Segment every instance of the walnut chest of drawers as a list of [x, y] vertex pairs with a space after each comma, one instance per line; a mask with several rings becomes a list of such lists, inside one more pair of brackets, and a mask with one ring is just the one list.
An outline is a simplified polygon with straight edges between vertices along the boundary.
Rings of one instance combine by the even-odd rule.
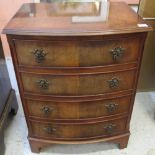
[[[150, 26], [144, 23], [142, 19], [124, 3], [109, 3], [109, 14], [106, 21], [96, 21], [96, 19], [102, 18], [101, 13], [102, 11], [101, 2], [96, 3], [92, 2], [83, 3], [55, 2], [56, 3], [28, 4], [24, 4], [21, 8], [8, 24], [3, 31], [7, 36], [10, 47], [19, 88], [28, 128], [28, 137], [32, 152], [38, 152], [43, 147], [52, 144], [72, 144], [89, 143], [103, 141], [118, 143], [120, 148], [126, 148], [129, 136], [129, 126], [136, 90], [143, 48], [147, 32], [151, 30]], [[73, 20], [73, 17], [78, 17], [82, 19], [82, 22]], [[95, 21], [92, 21], [83, 22], [87, 17]]]

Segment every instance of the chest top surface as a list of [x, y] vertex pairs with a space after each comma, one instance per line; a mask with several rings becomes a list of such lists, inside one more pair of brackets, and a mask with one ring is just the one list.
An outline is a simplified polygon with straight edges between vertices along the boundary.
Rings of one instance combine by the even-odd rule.
[[28, 35], [36, 35], [57, 36], [65, 36], [100, 35], [117, 34], [124, 33], [143, 32], [151, 30], [150, 26], [145, 24], [145, 22], [126, 4], [122, 2], [107, 2], [93, 1], [91, 2], [69, 2], [61, 1], [63, 2], [41, 3], [37, 4], [33, 3], [28, 3], [23, 5], [10, 21], [4, 29], [3, 33], [7, 34]]

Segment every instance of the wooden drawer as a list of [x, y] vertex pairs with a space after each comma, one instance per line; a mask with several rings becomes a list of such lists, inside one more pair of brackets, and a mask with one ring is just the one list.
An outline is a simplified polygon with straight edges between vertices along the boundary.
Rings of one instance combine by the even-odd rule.
[[114, 40], [110, 40], [86, 41], [59, 41], [25, 40], [15, 40], [15, 46], [19, 65], [49, 67], [81, 67], [100, 66], [113, 64], [120, 63], [124, 63], [136, 61], [138, 58], [139, 51], [140, 45], [140, 40], [142, 40], [138, 37], [131, 37], [127, 38], [119, 38]]
[[51, 120], [58, 119], [88, 119], [102, 117], [107, 116], [111, 116], [115, 114], [127, 113], [129, 109], [131, 97], [129, 94], [128, 96], [120, 97], [113, 99], [107, 99], [103, 100], [103, 99], [93, 101], [73, 102], [74, 101], [68, 102], [64, 102], [44, 101], [40, 101], [27, 99], [26, 102], [28, 110], [28, 113], [29, 117], [45, 119]]
[[59, 95], [63, 96], [72, 95], [94, 95], [106, 93], [110, 93], [112, 92], [125, 90], [133, 88], [136, 70], [129, 70], [127, 71], [123, 71], [111, 73], [105, 73], [86, 75], [88, 74], [82, 75], [48, 75], [25, 73], [21, 73], [22, 81], [24, 89], [25, 92], [30, 93], [36, 93], [52, 95]]
[[101, 122], [86, 123], [80, 124], [72, 124], [66, 123], [62, 124], [50, 123], [41, 122], [31, 121], [30, 122], [31, 127], [33, 136], [39, 137], [43, 137], [49, 139], [54, 139], [79, 140], [92, 138], [99, 137], [103, 137], [112, 135], [123, 132], [125, 130], [126, 124], [126, 118], [122, 118], [120, 119], [112, 120]]

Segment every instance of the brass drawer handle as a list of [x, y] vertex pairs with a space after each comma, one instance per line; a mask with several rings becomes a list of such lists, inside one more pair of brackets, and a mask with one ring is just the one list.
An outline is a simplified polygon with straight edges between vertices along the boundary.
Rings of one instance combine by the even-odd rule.
[[44, 89], [48, 89], [49, 85], [49, 84], [48, 80], [44, 79], [40, 79], [42, 80], [37, 81], [37, 85], [38, 83], [39, 88]]
[[48, 114], [55, 109], [52, 108], [47, 106], [43, 106], [45, 107], [41, 107], [43, 108], [41, 109], [44, 115], [48, 115]]
[[109, 85], [109, 88], [114, 89], [119, 87], [119, 79], [115, 77], [112, 78], [112, 79], [108, 81]]
[[104, 129], [107, 134], [112, 134], [116, 128], [116, 124], [108, 124], [104, 126]]
[[45, 60], [45, 56], [47, 55], [47, 51], [46, 53], [42, 48], [37, 48], [39, 49], [34, 49], [32, 52], [37, 63], [40, 63]]
[[54, 131], [56, 131], [56, 129], [51, 127], [44, 127], [43, 129], [45, 133], [49, 134], [53, 134]]
[[111, 104], [106, 104], [105, 106], [108, 112], [108, 113], [112, 113], [116, 111], [118, 107], [118, 104], [114, 103], [109, 103]]
[[126, 50], [125, 48], [119, 47], [115, 47], [114, 49], [110, 50], [110, 51], [112, 55], [113, 60], [116, 61], [121, 58], [124, 53]]

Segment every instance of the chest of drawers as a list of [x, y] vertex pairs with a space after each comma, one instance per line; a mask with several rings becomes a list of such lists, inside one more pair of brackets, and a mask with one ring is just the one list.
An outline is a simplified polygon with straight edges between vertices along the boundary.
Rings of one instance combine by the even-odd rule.
[[[60, 3], [40, 4], [25, 4], [17, 13], [5, 28], [3, 32], [7, 34], [17, 78], [29, 132], [28, 137], [32, 151], [37, 152], [43, 147], [52, 144], [70, 144], [87, 143], [103, 141], [118, 143], [120, 148], [126, 148], [129, 136], [129, 125], [135, 96], [140, 65], [142, 57], [142, 52], [147, 32], [151, 30], [151, 26], [144, 24], [143, 20], [124, 3], [110, 3], [109, 15], [106, 21], [74, 23], [71, 17], [77, 15], [85, 16], [85, 13], [78, 13], [80, 6], [84, 5], [89, 12], [90, 5], [92, 8], [91, 13], [94, 18], [99, 16], [101, 8], [94, 11], [95, 2], [81, 3], [71, 3], [67, 2], [65, 7], [65, 3], [59, 2]], [[67, 12], [73, 8], [74, 12]], [[142, 26], [137, 25], [142, 23]], [[75, 14], [75, 10], [78, 12]]]

